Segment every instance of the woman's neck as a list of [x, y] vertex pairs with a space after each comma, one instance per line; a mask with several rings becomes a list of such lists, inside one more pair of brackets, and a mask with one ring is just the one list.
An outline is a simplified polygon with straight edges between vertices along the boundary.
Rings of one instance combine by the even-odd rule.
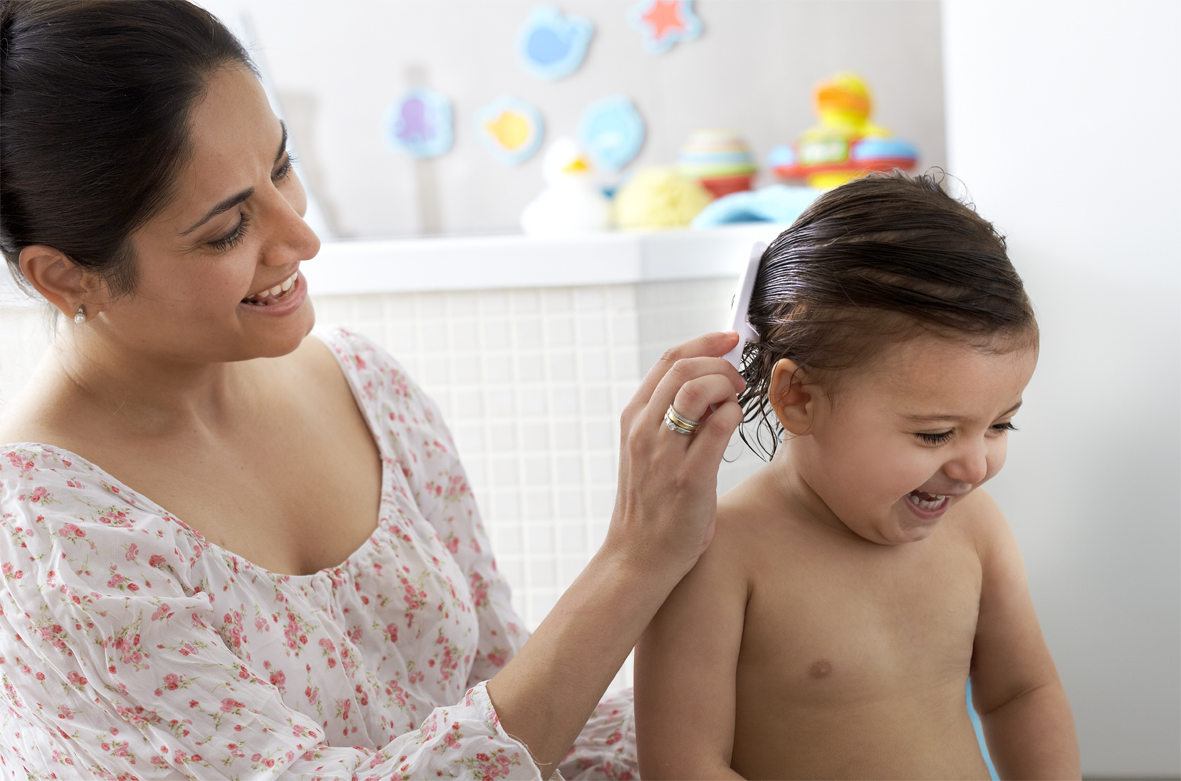
[[[68, 326], [59, 331], [25, 389], [6, 411], [0, 434], [23, 429], [68, 432], [70, 436], [92, 440], [114, 435], [156, 438], [199, 427], [210, 431], [231, 427], [255, 406], [261, 384], [256, 361], [197, 363], [140, 352], [96, 332], [84, 333]], [[2, 441], [17, 441], [5, 436]]]

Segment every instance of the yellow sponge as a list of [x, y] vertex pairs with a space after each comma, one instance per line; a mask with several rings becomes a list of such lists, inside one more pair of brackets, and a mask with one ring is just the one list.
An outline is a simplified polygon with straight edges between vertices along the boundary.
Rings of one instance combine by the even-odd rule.
[[618, 190], [613, 203], [615, 223], [621, 230], [657, 230], [688, 226], [692, 220], [713, 198], [709, 192], [696, 182], [685, 179], [672, 168], [660, 167], [650, 167], [639, 170]]

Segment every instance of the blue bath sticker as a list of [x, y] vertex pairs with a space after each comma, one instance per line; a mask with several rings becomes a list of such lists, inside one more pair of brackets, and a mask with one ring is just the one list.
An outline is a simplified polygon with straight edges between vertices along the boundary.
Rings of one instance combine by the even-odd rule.
[[437, 157], [449, 151], [453, 142], [452, 110], [449, 99], [440, 93], [424, 88], [412, 88], [400, 96], [387, 111], [384, 122], [387, 142], [396, 150], [417, 158]]
[[645, 124], [638, 111], [627, 96], [620, 94], [599, 101], [589, 106], [582, 114], [579, 135], [581, 145], [587, 151], [596, 167], [607, 172], [616, 172], [631, 162], [643, 146], [645, 135]]
[[693, 0], [641, 0], [628, 9], [628, 22], [641, 33], [645, 49], [651, 54], [661, 54], [667, 51], [676, 43], [692, 41], [699, 37], [702, 31], [702, 23], [693, 10]]
[[534, 154], [541, 143], [543, 132], [542, 117], [535, 107], [516, 98], [504, 96], [476, 112], [475, 122], [477, 135], [485, 146], [499, 159], [506, 164], [515, 165], [522, 163]]
[[576, 71], [583, 62], [594, 31], [593, 23], [587, 18], [564, 14], [554, 6], [544, 4], [535, 6], [520, 31], [517, 43], [519, 57], [526, 70], [537, 78], [548, 80], [560, 79]]

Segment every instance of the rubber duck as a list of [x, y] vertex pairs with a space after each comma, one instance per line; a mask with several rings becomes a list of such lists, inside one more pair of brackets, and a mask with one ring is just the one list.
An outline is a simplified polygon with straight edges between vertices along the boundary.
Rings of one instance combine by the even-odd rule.
[[789, 179], [805, 179], [813, 187], [825, 189], [835, 187], [870, 172], [913, 169], [917, 160], [917, 150], [909, 143], [893, 136], [892, 132], [871, 122], [872, 99], [869, 89], [861, 78], [851, 72], [841, 72], [815, 87], [815, 110], [821, 122], [800, 135], [793, 148], [781, 145], [772, 150], [767, 162], [777, 175]]
[[592, 180], [592, 170], [574, 139], [560, 136], [547, 149], [542, 162], [542, 172], [546, 186], [538, 196], [526, 206], [522, 213], [520, 223], [525, 234], [533, 236], [556, 236], [607, 230], [611, 227], [611, 203]]

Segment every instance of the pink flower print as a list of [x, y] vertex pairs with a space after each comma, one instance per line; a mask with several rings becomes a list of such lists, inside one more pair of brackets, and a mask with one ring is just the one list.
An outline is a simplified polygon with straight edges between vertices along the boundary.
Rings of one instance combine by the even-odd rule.
[[108, 580], [107, 585], [108, 587], [117, 588], [120, 584], [124, 583], [125, 579], [123, 576], [117, 573], [113, 573], [111, 578]]
[[63, 719], [72, 720], [74, 717], [72, 710], [68, 707], [64, 705], [60, 705], [58, 713], [58, 718]]
[[488, 660], [497, 667], [503, 667], [507, 661], [507, 652], [502, 652], [498, 653], [494, 652], [487, 653]]
[[34, 469], [35, 465], [31, 459], [26, 459], [19, 454], [13, 451], [9, 451], [6, 455], [10, 463], [24, 474], [26, 474]]
[[398, 628], [396, 624], [392, 622], [385, 627], [385, 633], [390, 643], [396, 643], [398, 638]]
[[164, 676], [165, 688], [171, 691], [176, 691], [185, 681], [185, 677], [174, 673], [169, 673]]
[[161, 555], [157, 554], [153, 554], [149, 560], [149, 566], [156, 568], [160, 568], [166, 564], [166, 559]]
[[269, 682], [279, 690], [280, 692], [285, 694], [285, 673], [282, 671], [275, 671], [270, 674], [269, 678]]
[[23, 578], [23, 570], [16, 570], [11, 562], [4, 562], [0, 567], [0, 571], [6, 579], [13, 579], [18, 580]]
[[220, 711], [227, 713], [235, 713], [240, 709], [244, 707], [244, 703], [235, 700], [227, 697], [221, 701]]
[[151, 616], [151, 621], [163, 620], [170, 617], [174, 614], [171, 610], [168, 603], [161, 603], [159, 607], [153, 613]]
[[308, 701], [308, 703], [314, 705], [319, 700], [319, 690], [309, 686], [305, 690], [305, 696]]
[[335, 645], [329, 638], [321, 638], [319, 642], [320, 647], [324, 649], [322, 653], [326, 657], [329, 668], [333, 668], [337, 665], [337, 660], [335, 657]]
[[58, 532], [59, 535], [68, 539], [75, 540], [87, 537], [86, 533], [76, 525], [72, 523], [66, 523]]
[[50, 498], [48, 491], [44, 486], [37, 486], [32, 493], [28, 495], [28, 501], [35, 503], [37, 503]]
[[138, 546], [133, 542], [128, 548], [125, 557], [127, 561], [134, 561], [138, 553]]
[[71, 685], [78, 687], [85, 686], [88, 682], [85, 676], [80, 675], [77, 671], [72, 671], [68, 674], [67, 679]]

